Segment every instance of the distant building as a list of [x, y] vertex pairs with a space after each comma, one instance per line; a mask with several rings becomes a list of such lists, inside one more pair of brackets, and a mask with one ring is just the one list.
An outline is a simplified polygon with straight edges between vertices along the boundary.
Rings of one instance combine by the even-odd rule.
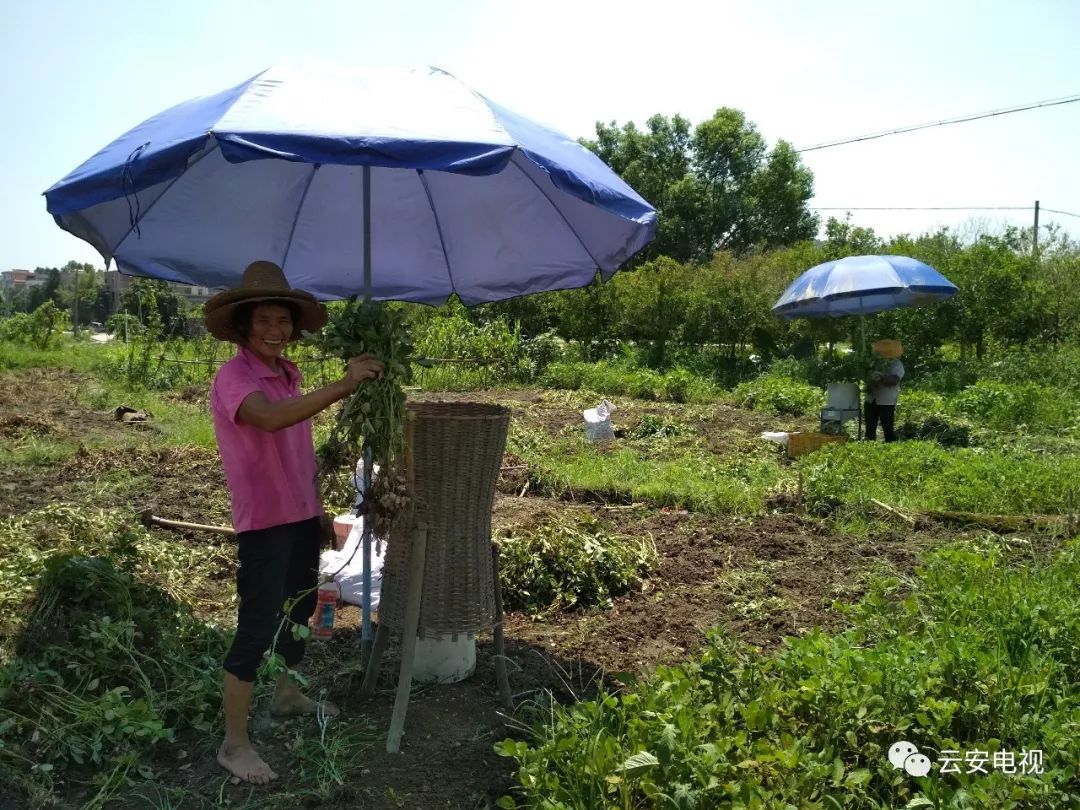
[[[35, 287], [45, 283], [48, 278], [47, 274], [27, 270], [14, 269], [0, 272], [0, 288], [14, 292]], [[118, 311], [123, 295], [132, 285], [136, 277], [108, 270], [102, 273], [103, 285], [108, 296], [110, 313]], [[171, 283], [179, 296], [187, 300], [193, 307], [206, 302], [217, 291], [204, 286]], [[61, 271], [61, 283], [67, 282], [70, 271]]]
[[[110, 297], [110, 306], [113, 311], [117, 311], [122, 296], [132, 285], [136, 277], [115, 271], [105, 271], [103, 278], [104, 285]], [[217, 290], [202, 286], [169, 282], [179, 296], [188, 301], [193, 307], [206, 302]]]
[[35, 285], [32, 281], [36, 281], [34, 272], [26, 270], [10, 270], [0, 273], [0, 288], [12, 291], [18, 291]]
[[103, 285], [108, 297], [110, 314], [118, 311], [123, 294], [130, 288], [135, 278], [115, 271], [105, 271], [103, 274]]

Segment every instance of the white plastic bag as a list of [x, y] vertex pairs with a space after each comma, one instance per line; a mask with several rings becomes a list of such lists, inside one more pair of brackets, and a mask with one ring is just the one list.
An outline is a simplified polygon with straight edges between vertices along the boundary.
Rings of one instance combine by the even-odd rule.
[[596, 408], [587, 409], [583, 412], [586, 439], [590, 441], [609, 441], [614, 439], [614, 434], [609, 415], [616, 409], [608, 400], [604, 399]]
[[771, 431], [768, 431], [761, 433], [760, 438], [780, 443], [786, 450], [790, 435], [788, 432]]

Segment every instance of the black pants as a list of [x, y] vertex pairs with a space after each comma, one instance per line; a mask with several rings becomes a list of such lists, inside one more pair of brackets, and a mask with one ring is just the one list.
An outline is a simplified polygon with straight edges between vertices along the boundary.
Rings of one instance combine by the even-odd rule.
[[288, 616], [293, 623], [306, 626], [316, 607], [321, 536], [319, 518], [258, 530], [237, 533], [239, 564], [237, 579], [239, 606], [237, 630], [223, 668], [241, 681], [254, 682], [265, 651], [273, 645], [276, 652], [281, 654], [289, 667], [294, 667], [303, 657], [304, 641], [293, 638], [291, 622], [282, 623], [284, 601], [296, 599]]
[[880, 419], [885, 442], [895, 442], [894, 422], [896, 405], [879, 405], [868, 401], [865, 405], [865, 434], [867, 439], [872, 441], [876, 440], [877, 428]]

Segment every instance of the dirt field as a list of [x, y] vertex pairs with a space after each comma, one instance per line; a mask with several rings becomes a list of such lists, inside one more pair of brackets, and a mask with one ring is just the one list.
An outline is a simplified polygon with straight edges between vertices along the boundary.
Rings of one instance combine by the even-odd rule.
[[[507, 616], [506, 631], [512, 689], [521, 701], [546, 688], [565, 701], [589, 695], [604, 672], [637, 671], [688, 657], [703, 642], [705, 630], [716, 625], [765, 650], [777, 647], [785, 636], [841, 623], [832, 601], [851, 601], [861, 593], [863, 574], [883, 563], [909, 572], [924, 549], [940, 541], [934, 534], [887, 531], [867, 539], [834, 534], [826, 523], [781, 510], [747, 520], [631, 506], [520, 497], [512, 474], [494, 509], [496, 528], [524, 526], [576, 511], [596, 512], [627, 535], [652, 535], [661, 556], [660, 567], [642, 590], [620, 598], [610, 610], [566, 613], [542, 622], [515, 613]], [[82, 404], [91, 381], [60, 371], [39, 370], [0, 376], [0, 441], [11, 448], [44, 439], [76, 450], [54, 463], [4, 465], [0, 473], [0, 516], [18, 515], [51, 502], [137, 511], [147, 508], [164, 517], [208, 523], [228, 523], [227, 495], [214, 450], [163, 447], [156, 427], [124, 425], [113, 419], [114, 402], [99, 411]], [[488, 806], [513, 783], [510, 763], [494, 755], [492, 744], [513, 733], [513, 722], [497, 709], [490, 637], [480, 638], [477, 673], [465, 683], [414, 690], [401, 755], [383, 754], [383, 736], [388, 725], [396, 663], [392, 648], [381, 689], [372, 699], [359, 698], [358, 609], [346, 607], [333, 641], [311, 644], [308, 668], [314, 684], [343, 706], [350, 724], [370, 729], [373, 739], [362, 778], [322, 808], [464, 808]], [[159, 748], [155, 766], [169, 786], [183, 787], [198, 803], [182, 807], [217, 806], [220, 797], [236, 805], [257, 806], [258, 790], [228, 783], [214, 760], [216, 740], [189, 738]], [[574, 408], [533, 391], [456, 398], [497, 400], [514, 406], [514, 417], [553, 434], [576, 422]], [[743, 440], [770, 426], [760, 416], [719, 405], [696, 416], [720, 450], [725, 441]], [[289, 742], [299, 721], [277, 724], [260, 707], [254, 724], [256, 741], [289, 787]], [[222, 606], [228, 606], [230, 572], [222, 572]], [[147, 807], [147, 801], [133, 799], [122, 806]], [[189, 543], [207, 542], [205, 536], [190, 534]], [[198, 391], [183, 394], [198, 405]], [[637, 405], [641, 412], [664, 406]]]

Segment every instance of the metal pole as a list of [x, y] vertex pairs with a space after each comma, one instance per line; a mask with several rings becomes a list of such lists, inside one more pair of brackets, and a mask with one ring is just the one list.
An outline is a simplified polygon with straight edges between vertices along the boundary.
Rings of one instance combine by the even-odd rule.
[[371, 166], [364, 165], [363, 170], [363, 294], [365, 302], [370, 302], [372, 291], [371, 269], [372, 261], [371, 238]]
[[[369, 438], [365, 437], [363, 452], [363, 498], [368, 507], [367, 511], [363, 518], [361, 541], [362, 547], [362, 617], [361, 640], [361, 663], [366, 666], [370, 658], [373, 640], [371, 628], [371, 569], [372, 513], [370, 501], [372, 490], [373, 452]], [[362, 172], [363, 180], [363, 292], [365, 304], [371, 301], [371, 171], [370, 166], [365, 165]]]

